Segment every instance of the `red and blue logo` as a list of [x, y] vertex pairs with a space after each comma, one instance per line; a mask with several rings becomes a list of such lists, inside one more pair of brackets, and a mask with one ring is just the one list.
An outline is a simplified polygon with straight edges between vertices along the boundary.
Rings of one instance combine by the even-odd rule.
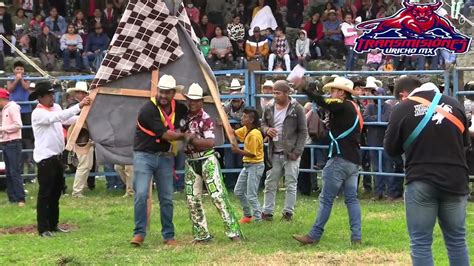
[[445, 49], [456, 54], [468, 53], [472, 39], [458, 31], [447, 18], [440, 16], [437, 12], [442, 5], [442, 2], [423, 4], [411, 3], [406, 0], [402, 3], [404, 7], [395, 14], [390, 17], [372, 20], [360, 23], [355, 27], [359, 30], [363, 30], [365, 32], [356, 39], [354, 51], [358, 53], [365, 53], [375, 49], [380, 49], [384, 55], [416, 55], [435, 56], [437, 50]]

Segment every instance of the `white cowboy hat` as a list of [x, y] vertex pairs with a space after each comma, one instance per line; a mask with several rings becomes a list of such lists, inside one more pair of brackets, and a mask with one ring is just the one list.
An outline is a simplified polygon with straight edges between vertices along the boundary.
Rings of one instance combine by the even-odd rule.
[[36, 84], [32, 82], [30, 84], [30, 88], [33, 89], [35, 88]]
[[323, 86], [323, 90], [329, 91], [331, 88], [335, 88], [343, 90], [350, 93], [350, 94], [354, 94], [353, 86], [354, 84], [352, 81], [346, 78], [342, 77], [336, 77], [334, 80], [334, 81], [328, 83]]
[[4, 2], [0, 2], [0, 8], [6, 8], [6, 4], [5, 6]]
[[241, 90], [242, 86], [239, 81], [239, 80], [235, 78], [233, 79], [232, 80], [230, 86], [230, 90]]
[[189, 88], [187, 94], [185, 94], [186, 97], [190, 99], [195, 100], [203, 99], [203, 91], [202, 87], [198, 84], [197, 83], [193, 83]]
[[274, 82], [271, 80], [266, 80], [264, 84], [263, 83], [262, 88], [267, 87], [272, 87], [273, 89]]
[[87, 83], [84, 81], [78, 81], [77, 83], [76, 81], [75, 87], [71, 88], [70, 87], [67, 91], [68, 94], [75, 92], [82, 92], [89, 93]]
[[382, 87], [383, 85], [383, 83], [375, 78], [376, 77], [368, 76], [366, 80], [366, 84], [364, 88], [375, 88]]
[[175, 78], [170, 75], [163, 75], [160, 79], [158, 83], [158, 88], [161, 90], [180, 90], [184, 87], [181, 85], [177, 85], [176, 82]]

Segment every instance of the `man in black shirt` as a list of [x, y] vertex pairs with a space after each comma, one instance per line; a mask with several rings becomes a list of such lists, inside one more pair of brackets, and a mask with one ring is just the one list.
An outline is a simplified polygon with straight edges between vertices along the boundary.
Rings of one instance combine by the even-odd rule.
[[316, 220], [310, 232], [306, 235], [294, 235], [292, 237], [304, 245], [311, 244], [317, 244], [322, 236], [325, 225], [329, 218], [334, 200], [341, 189], [344, 193], [345, 201], [349, 214], [351, 231], [351, 242], [354, 244], [361, 244], [361, 214], [359, 202], [357, 198], [358, 171], [360, 159], [360, 150], [359, 143], [362, 126], [362, 116], [356, 103], [352, 101], [353, 87], [353, 82], [343, 77], [336, 77], [333, 82], [326, 84], [322, 90], [330, 89], [331, 99], [324, 99], [320, 90], [315, 92], [307, 90], [305, 92], [311, 100], [315, 101], [318, 106], [327, 110], [330, 112], [329, 123], [329, 135], [331, 140], [329, 152], [329, 159], [322, 172], [323, 186], [320, 198], [320, 204]]
[[178, 132], [184, 126], [187, 107], [183, 104], [174, 100], [175, 92], [183, 87], [177, 86], [174, 78], [169, 75], [164, 75], [159, 79], [157, 95], [149, 100], [141, 109], [138, 116], [134, 144], [134, 179], [133, 184], [135, 192], [134, 201], [135, 227], [131, 244], [138, 246], [142, 245], [146, 234], [149, 210], [147, 206], [148, 193], [150, 193], [151, 180], [152, 176], [157, 188], [160, 207], [160, 212], [162, 227], [162, 234], [165, 244], [172, 245], [176, 243], [174, 239], [173, 210], [173, 177], [175, 156], [177, 151], [177, 140], [183, 140], [190, 135]]
[[390, 117], [384, 140], [384, 147], [389, 156], [396, 156], [405, 153], [406, 161], [406, 179], [405, 202], [407, 225], [410, 238], [411, 253], [413, 265], [434, 265], [431, 248], [433, 237], [433, 230], [437, 217], [447, 248], [450, 265], [469, 265], [468, 251], [466, 245], [466, 228], [465, 224], [468, 189], [468, 171], [465, 154], [465, 150], [469, 145], [468, 122], [462, 105], [455, 99], [441, 94], [436, 86], [432, 83], [421, 84], [418, 79], [411, 77], [402, 77], [395, 82], [394, 95], [402, 100], [393, 110]]

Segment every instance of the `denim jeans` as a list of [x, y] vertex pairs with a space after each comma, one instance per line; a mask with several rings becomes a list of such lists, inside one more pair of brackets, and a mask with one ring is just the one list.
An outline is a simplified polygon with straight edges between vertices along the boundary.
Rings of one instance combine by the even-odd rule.
[[346, 62], [345, 67], [346, 71], [351, 71], [353, 67], [354, 63], [355, 56], [353, 46], [346, 46], [347, 54]]
[[279, 181], [283, 176], [285, 179], [286, 193], [284, 207], [281, 213], [293, 213], [296, 201], [297, 191], [297, 180], [299, 171], [299, 167], [301, 158], [300, 157], [295, 161], [288, 160], [285, 155], [272, 154], [272, 167], [265, 181], [264, 198], [264, 204], [263, 213], [268, 214], [272, 214], [275, 206], [275, 199]]
[[234, 191], [235, 196], [239, 199], [243, 208], [243, 214], [247, 217], [252, 216], [251, 206], [255, 220], [261, 220], [261, 207], [258, 198], [258, 191], [260, 180], [263, 174], [265, 166], [263, 162], [261, 163], [244, 163], [244, 167], [240, 173]]
[[23, 184], [23, 179], [21, 175], [21, 165], [22, 167], [21, 157], [22, 145], [21, 140], [16, 140], [6, 143], [2, 143], [3, 149], [3, 153], [5, 164], [6, 175], [7, 193], [9, 201], [13, 203], [20, 202], [25, 202], [25, 196]]
[[76, 65], [75, 66], [76, 69], [82, 69], [82, 61], [81, 54], [79, 50], [74, 51], [70, 51], [67, 49], [66, 48], [63, 52], [63, 69], [67, 71], [71, 69], [70, 62], [70, 58], [73, 57], [75, 58]]
[[467, 196], [461, 196], [451, 195], [443, 192], [431, 185], [420, 181], [415, 181], [406, 185], [405, 198], [405, 202], [407, 225], [410, 238], [410, 243], [412, 262], [414, 266], [425, 266], [434, 265], [432, 252], [431, 248], [433, 240], [433, 229], [437, 219], [443, 235], [448, 254], [450, 265], [462, 266], [469, 265], [469, 260], [466, 242], [466, 224], [465, 226], [466, 214]]
[[357, 198], [358, 165], [348, 161], [340, 157], [334, 157], [328, 161], [323, 170], [322, 179], [323, 177], [323, 187], [320, 196], [320, 204], [316, 220], [309, 234], [309, 237], [315, 240], [319, 240], [322, 236], [325, 224], [326, 224], [330, 216], [334, 200], [342, 187], [344, 194], [346, 206], [348, 210], [351, 230], [352, 233], [351, 240], [361, 240], [361, 212], [359, 202]]
[[[383, 196], [385, 191], [390, 192], [390, 185], [392, 182], [392, 176], [384, 175], [375, 175], [375, 196]], [[388, 173], [393, 173], [393, 160], [384, 152], [382, 152], [382, 161], [381, 165], [382, 167], [381, 172]], [[379, 151], [370, 151], [370, 156], [372, 168], [373, 172], [379, 172]], [[388, 193], [386, 193], [390, 196], [395, 196]]]
[[158, 153], [134, 152], [134, 179], [133, 184], [135, 193], [134, 198], [134, 205], [135, 225], [134, 234], [145, 237], [147, 225], [147, 202], [152, 176], [158, 192], [159, 207], [162, 228], [161, 232], [164, 239], [166, 240], [174, 238], [173, 211], [173, 178], [174, 156], [168, 153]]
[[91, 54], [83, 54], [82, 57], [82, 62], [85, 69], [88, 70], [91, 66], [91, 64], [89, 64], [95, 60], [97, 55], [94, 53]]
[[107, 175], [106, 178], [106, 186], [107, 190], [119, 189], [123, 189], [125, 188], [125, 184], [123, 183], [121, 179], [115, 171], [114, 166], [113, 164], [105, 164], [104, 167], [104, 171], [107, 173], [115, 173], [112, 175]]

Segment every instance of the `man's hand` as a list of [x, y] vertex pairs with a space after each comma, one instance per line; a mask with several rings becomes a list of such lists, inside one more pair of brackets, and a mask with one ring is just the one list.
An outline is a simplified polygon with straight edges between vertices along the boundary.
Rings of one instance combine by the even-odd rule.
[[18, 81], [22, 79], [23, 77], [24, 76], [20, 73], [16, 74], [15, 77], [16, 81]]
[[88, 106], [90, 105], [92, 101], [90, 97], [88, 96], [86, 97], [79, 103], [79, 107], [82, 109], [84, 106]]
[[271, 137], [272, 138], [273, 138], [277, 137], [278, 133], [278, 131], [274, 128], [269, 128], [266, 133], [267, 133], [267, 135]]
[[291, 153], [289, 155], [288, 154], [289, 160], [294, 161], [296, 161], [299, 157], [300, 156], [295, 153]]

